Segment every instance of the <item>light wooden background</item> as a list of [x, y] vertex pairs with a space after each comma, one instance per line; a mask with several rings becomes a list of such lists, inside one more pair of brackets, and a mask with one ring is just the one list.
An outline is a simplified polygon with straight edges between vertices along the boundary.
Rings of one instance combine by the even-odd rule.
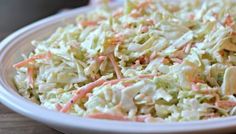
[[0, 134], [62, 134], [59, 132], [42, 124], [36, 122], [32, 120], [22, 116], [10, 110], [4, 106], [0, 103]]

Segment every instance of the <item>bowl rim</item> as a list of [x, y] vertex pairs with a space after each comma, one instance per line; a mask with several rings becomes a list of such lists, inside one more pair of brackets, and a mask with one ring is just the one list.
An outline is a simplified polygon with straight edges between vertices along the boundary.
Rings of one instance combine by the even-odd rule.
[[[153, 124], [145, 123], [127, 122], [113, 121], [92, 119], [80, 117], [75, 116], [57, 112], [43, 108], [27, 100], [18, 94], [15, 94], [9, 91], [14, 90], [5, 82], [1, 74], [0, 79], [0, 102], [11, 109], [18, 113], [48, 125], [54, 125], [66, 128], [105, 132], [130, 133], [161, 133], [184, 132], [194, 132], [218, 130], [223, 129], [232, 128], [236, 126], [236, 116], [215, 119], [199, 121], [181, 122], [163, 123]], [[87, 6], [62, 13], [54, 15], [38, 21], [22, 28], [13, 33], [4, 39], [0, 44], [0, 60], [2, 59], [9, 49], [14, 46], [7, 45], [18, 39], [26, 37], [33, 32], [37, 32], [37, 30], [45, 28], [60, 20], [75, 16], [76, 14], [83, 13], [92, 9], [94, 6]]]

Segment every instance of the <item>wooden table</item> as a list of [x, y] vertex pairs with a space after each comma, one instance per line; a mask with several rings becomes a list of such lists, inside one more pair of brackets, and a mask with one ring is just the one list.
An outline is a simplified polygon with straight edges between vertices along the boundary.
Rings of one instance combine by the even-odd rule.
[[12, 111], [4, 106], [0, 103], [0, 134], [61, 134], [61, 133], [40, 123], [38, 123], [28, 118], [22, 116]]

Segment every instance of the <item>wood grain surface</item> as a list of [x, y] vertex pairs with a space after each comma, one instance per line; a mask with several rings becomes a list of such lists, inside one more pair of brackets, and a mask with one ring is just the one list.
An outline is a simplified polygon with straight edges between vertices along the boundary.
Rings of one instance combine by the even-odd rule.
[[61, 133], [57, 131], [42, 124], [36, 122], [28, 118], [22, 116], [12, 111], [4, 106], [0, 103], [0, 134], [61, 134]]

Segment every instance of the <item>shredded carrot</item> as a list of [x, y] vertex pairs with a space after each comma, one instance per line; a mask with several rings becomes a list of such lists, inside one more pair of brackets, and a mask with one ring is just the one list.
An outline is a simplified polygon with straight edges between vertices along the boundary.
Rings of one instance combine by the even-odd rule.
[[116, 84], [121, 81], [125, 79], [114, 79], [116, 80], [111, 80], [104, 83], [103, 85], [108, 85], [108, 84], [112, 85]]
[[105, 113], [98, 113], [94, 114], [91, 114], [87, 116], [88, 118], [101, 119], [113, 120], [126, 121], [130, 121], [127, 117], [120, 115], [111, 114]]
[[88, 98], [93, 96], [93, 94], [91, 93], [87, 93], [86, 96]]
[[62, 108], [62, 106], [58, 103], [55, 105], [57, 110], [60, 111]]
[[124, 25], [123, 23], [123, 28], [131, 28], [133, 25], [133, 23], [125, 23]]
[[149, 28], [148, 30], [148, 26], [142, 26], [140, 30], [140, 32], [144, 33], [148, 32]]
[[32, 62], [33, 62], [38, 59], [49, 59], [52, 55], [50, 51], [48, 52], [43, 54], [39, 54], [31, 57], [27, 59], [13, 65], [14, 68], [20, 68], [25, 66]]
[[222, 108], [228, 108], [236, 106], [236, 102], [232, 101], [217, 101], [215, 105]]
[[130, 119], [126, 116], [114, 114], [104, 113], [97, 113], [95, 114], [91, 114], [87, 116], [88, 118], [101, 119], [113, 120], [122, 121], [133, 121], [140, 122], [144, 122], [145, 120], [146, 119], [151, 117], [151, 115], [141, 115], [137, 116], [134, 120]]
[[190, 51], [192, 46], [192, 43], [189, 43], [185, 46], [184, 51], [187, 55]]
[[172, 52], [174, 53], [170, 55], [170, 58], [174, 58], [183, 59], [184, 58], [186, 54], [185, 55], [184, 49], [179, 50], [174, 52]]
[[[112, 85], [116, 84], [121, 81], [124, 80], [128, 80], [131, 78], [119, 78], [121, 79], [109, 80], [111, 81], [106, 81], [102, 79], [99, 79], [86, 85], [85, 86], [80, 88], [75, 92], [76, 94], [76, 95], [72, 97], [68, 103], [61, 109], [61, 112], [67, 112], [71, 107], [79, 98], [83, 98], [86, 97], [86, 94], [90, 93], [95, 87], [103, 85], [108, 85], [108, 84]], [[159, 75], [148, 74], [144, 74], [146, 75], [141, 75], [137, 77], [140, 78], [152, 78], [156, 76], [157, 76]], [[129, 85], [126, 86], [130, 86], [130, 82]]]
[[118, 65], [117, 62], [116, 62], [113, 54], [109, 54], [108, 56], [113, 66], [118, 79], [121, 79], [122, 77], [122, 75]]
[[103, 79], [99, 79], [86, 85], [78, 89], [77, 88], [76, 95], [71, 98], [69, 102], [66, 103], [66, 104], [60, 111], [65, 113], [66, 112], [70, 109], [73, 104], [77, 102], [76, 101], [80, 98], [82, 98], [86, 97], [86, 94], [90, 92], [96, 87], [101, 85], [106, 81]]
[[157, 55], [156, 51], [153, 51], [152, 54], [151, 54], [149, 59], [150, 61], [155, 59]]
[[[120, 81], [131, 80], [133, 79], [129, 78], [123, 78], [121, 79], [116, 79], [108, 81], [107, 81], [102, 85], [109, 85], [107, 84], [113, 85], [119, 83]], [[145, 74], [141, 75], [137, 76], [137, 77], [142, 79], [145, 78], [152, 78], [159, 75], [156, 74]]]
[[126, 82], [122, 84], [126, 87], [132, 86], [134, 84], [131, 82]]
[[153, 1], [151, 0], [145, 0], [145, 1], [140, 3], [137, 5], [137, 9], [145, 9], [148, 5], [149, 7], [149, 4]]
[[136, 18], [143, 16], [142, 15], [139, 11], [135, 10], [132, 10], [132, 12], [130, 14], [131, 17]]
[[146, 19], [145, 24], [149, 26], [153, 26], [154, 24], [154, 20], [150, 19]]
[[159, 75], [155, 74], [145, 74], [143, 75], [139, 75], [138, 78], [154, 78], [154, 77]]
[[228, 15], [225, 20], [224, 23], [225, 26], [227, 26], [231, 27], [234, 23], [233, 17], [230, 15]]
[[101, 56], [103, 55], [99, 56], [96, 58], [95, 59], [98, 63], [102, 63], [107, 57], [108, 56]]
[[173, 62], [181, 64], [181, 63], [184, 61], [178, 58], [171, 58], [171, 59]]
[[29, 84], [31, 88], [34, 88], [34, 77], [33, 79], [34, 73], [34, 68], [32, 67], [28, 67], [27, 70], [27, 75]]
[[96, 26], [97, 24], [97, 22], [95, 21], [83, 21], [80, 23], [83, 27], [92, 26]]

